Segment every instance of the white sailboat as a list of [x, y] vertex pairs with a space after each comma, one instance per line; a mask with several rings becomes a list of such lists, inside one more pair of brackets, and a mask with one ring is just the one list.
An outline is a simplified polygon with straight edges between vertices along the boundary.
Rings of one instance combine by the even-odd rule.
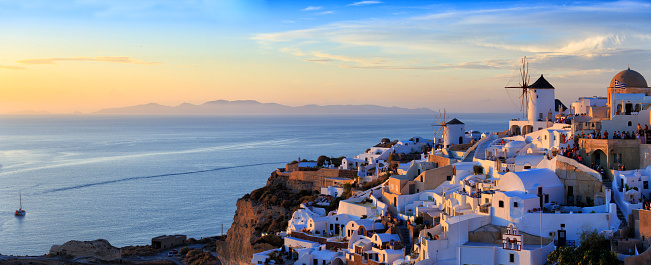
[[20, 209], [18, 210], [16, 210], [15, 215], [18, 216], [25, 216], [26, 212], [26, 211], [22, 209], [22, 195], [20, 192]]

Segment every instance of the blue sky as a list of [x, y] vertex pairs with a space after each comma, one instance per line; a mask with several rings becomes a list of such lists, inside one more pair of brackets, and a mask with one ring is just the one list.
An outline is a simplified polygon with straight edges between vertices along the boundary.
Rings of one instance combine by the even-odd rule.
[[28, 109], [67, 113], [74, 111], [91, 112], [100, 108], [132, 105], [151, 102], [172, 105], [220, 99], [248, 99], [292, 105], [315, 104], [375, 104], [387, 106], [442, 108], [459, 112], [488, 111], [517, 112], [517, 93], [505, 91], [504, 86], [517, 84], [513, 77], [522, 56], [529, 58], [532, 82], [542, 73], [557, 88], [556, 96], [567, 104], [581, 96], [605, 96], [607, 86], [614, 75], [628, 66], [646, 76], [651, 75], [651, 3], [646, 1], [526, 2], [504, 1], [495, 2], [477, 1], [458, 3], [454, 1], [199, 1], [107, 1], [103, 0], [23, 1], [0, 1], [0, 78], [6, 81], [0, 89], [5, 96], [0, 102], [0, 113]]

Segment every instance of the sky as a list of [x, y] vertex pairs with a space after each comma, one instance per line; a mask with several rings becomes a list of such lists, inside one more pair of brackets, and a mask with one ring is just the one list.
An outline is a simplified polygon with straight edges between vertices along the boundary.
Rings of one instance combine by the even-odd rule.
[[173, 106], [185, 103], [199, 104], [214, 100], [253, 100], [290, 105], [371, 104], [412, 108], [445, 109], [449, 112], [519, 112], [519, 91], [503, 88], [518, 85], [518, 67], [522, 57], [527, 56], [532, 83], [542, 74], [556, 89], [556, 97], [568, 105], [580, 96], [606, 96], [606, 88], [615, 74], [628, 67], [651, 79], [651, 2], [637, 1], [525, 1], [339, 1], [187, 0], [43, 0], [21, 1], [0, 0], [0, 112], [45, 111], [52, 113], [91, 113], [101, 109], [151, 103]]

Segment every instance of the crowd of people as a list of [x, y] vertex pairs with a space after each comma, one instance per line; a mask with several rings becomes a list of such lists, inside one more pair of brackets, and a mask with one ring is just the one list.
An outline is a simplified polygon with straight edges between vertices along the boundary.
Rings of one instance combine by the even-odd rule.
[[574, 159], [580, 163], [581, 163], [583, 162], [583, 158], [579, 155], [580, 153], [579, 145], [575, 143], [576, 144], [570, 145], [569, 145], [565, 148], [566, 147], [561, 147], [559, 151], [559, 154], [566, 157]]
[[641, 143], [645, 143], [645, 139], [647, 134], [651, 133], [651, 131], [648, 131], [648, 127], [649, 126], [645, 125], [643, 130], [639, 123], [637, 131], [616, 131], [611, 134], [606, 130], [602, 133], [596, 130], [586, 134], [583, 131], [581, 134], [577, 134], [577, 137], [581, 138], [590, 139], [638, 139]]
[[556, 118], [555, 123], [558, 123], [571, 124], [572, 120], [572, 116], [564, 116], [566, 117]]

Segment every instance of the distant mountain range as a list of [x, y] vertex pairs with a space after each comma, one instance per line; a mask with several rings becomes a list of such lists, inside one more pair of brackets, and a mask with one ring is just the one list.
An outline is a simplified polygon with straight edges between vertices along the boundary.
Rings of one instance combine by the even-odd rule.
[[296, 107], [287, 106], [275, 103], [263, 103], [253, 100], [238, 100], [234, 101], [220, 100], [216, 100], [197, 105], [186, 103], [176, 106], [167, 106], [154, 103], [118, 108], [110, 108], [100, 110], [94, 113], [103, 114], [431, 114], [435, 112], [427, 108], [417, 108], [413, 109], [396, 107], [386, 107], [375, 105], [308, 105]]

